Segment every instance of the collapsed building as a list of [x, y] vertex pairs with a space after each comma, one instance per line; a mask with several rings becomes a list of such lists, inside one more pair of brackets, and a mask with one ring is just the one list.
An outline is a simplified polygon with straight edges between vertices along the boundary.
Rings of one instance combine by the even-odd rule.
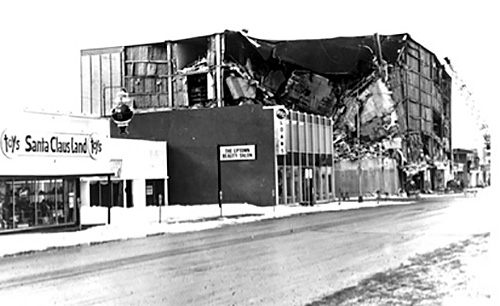
[[[271, 205], [286, 203], [330, 201], [343, 192], [353, 195], [380, 192], [393, 193], [404, 187], [408, 179], [414, 179], [421, 189], [439, 189], [444, 187], [451, 163], [451, 79], [435, 55], [406, 34], [281, 41], [260, 39], [248, 36], [246, 32], [226, 31], [222, 33], [180, 40], [119, 47], [81, 50], [82, 113], [110, 117], [120, 92], [126, 91], [132, 100], [136, 115], [130, 124], [130, 133], [124, 136], [115, 131], [111, 136], [169, 141], [170, 203], [188, 204], [216, 201], [217, 157], [213, 148], [219, 145], [256, 143], [257, 157], [251, 167], [247, 161], [226, 165], [225, 200]], [[287, 118], [277, 118], [277, 111], [280, 107], [288, 110]], [[205, 178], [193, 178], [193, 173], [204, 173]]]

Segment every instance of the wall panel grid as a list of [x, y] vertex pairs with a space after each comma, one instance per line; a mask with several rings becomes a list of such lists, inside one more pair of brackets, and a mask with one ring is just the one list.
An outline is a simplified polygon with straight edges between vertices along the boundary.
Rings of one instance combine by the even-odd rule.
[[408, 83], [416, 87], [419, 87], [420, 83], [420, 76], [418, 72], [409, 70], [407, 72], [408, 77], [407, 79]]
[[409, 115], [415, 117], [420, 117], [421, 115], [420, 108], [420, 104], [416, 102], [410, 101], [409, 102]]
[[122, 52], [114, 52], [112, 53], [95, 53], [81, 56], [81, 97], [82, 113], [103, 116], [110, 115], [114, 105], [113, 101], [118, 93], [122, 88]]
[[127, 47], [125, 52], [126, 56], [125, 63], [125, 72], [126, 86], [128, 91], [134, 99], [136, 108], [140, 109], [157, 108], [164, 108], [169, 106], [169, 87], [171, 68], [171, 64], [168, 60], [168, 51], [165, 45], [160, 44], [158, 45], [151, 45]]
[[426, 106], [431, 106], [432, 104], [432, 96], [424, 92], [421, 92], [421, 103]]
[[[314, 202], [323, 201], [332, 201], [334, 198], [333, 188], [334, 184], [332, 137], [333, 133], [332, 128], [333, 124], [331, 119], [320, 116], [291, 111], [287, 121], [285, 138], [287, 142], [287, 155], [283, 158], [278, 157], [278, 190], [280, 204], [309, 202], [311, 200], [308, 189], [311, 185], [314, 191], [313, 198]], [[305, 169], [312, 169], [313, 173], [313, 177], [309, 179], [305, 177]]]
[[102, 80], [102, 66], [101, 55], [92, 55], [90, 61], [91, 83], [91, 110], [92, 114], [100, 114], [102, 110], [101, 111], [102, 90], [105, 85], [105, 81]]
[[407, 49], [408, 54], [416, 58], [418, 58], [420, 57], [420, 53], [419, 49], [420, 49], [418, 45], [408, 40]]
[[332, 123], [331, 119], [316, 115], [306, 114], [292, 111], [286, 125], [286, 129], [285, 138], [287, 142], [286, 147], [288, 152], [297, 152], [319, 154], [328, 154], [332, 152]]
[[433, 116], [432, 109], [428, 107], [424, 107], [422, 108], [423, 112], [422, 116], [425, 120], [429, 121], [431, 121], [433, 120]]
[[90, 61], [91, 57], [87, 55], [85, 56], [82, 55], [80, 64], [81, 68], [81, 112], [85, 114], [91, 114], [91, 98], [92, 100], [91, 91], [92, 80], [91, 75], [91, 69]]
[[313, 132], [312, 120], [313, 116], [309, 114], [306, 114], [305, 117], [305, 123], [306, 145], [306, 152], [308, 153], [312, 153], [313, 151], [314, 131]]
[[408, 125], [408, 129], [411, 131], [420, 131], [421, 129], [421, 122], [420, 118], [416, 118], [412, 116], [409, 117]]
[[432, 87], [431, 89], [432, 84], [430, 80], [425, 77], [420, 77], [420, 86], [421, 90], [422, 90], [429, 94], [432, 93]]
[[413, 100], [418, 101], [420, 100], [420, 92], [419, 88], [415, 86], [409, 85], [408, 88], [408, 93], [407, 93], [409, 98]]

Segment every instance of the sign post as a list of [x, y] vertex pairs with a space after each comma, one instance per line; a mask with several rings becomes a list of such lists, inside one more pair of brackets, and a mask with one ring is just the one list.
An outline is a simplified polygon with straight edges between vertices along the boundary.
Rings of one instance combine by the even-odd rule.
[[223, 145], [217, 145], [217, 159], [218, 191], [218, 202], [220, 210], [220, 217], [223, 217], [222, 208], [223, 193], [222, 189], [221, 166], [221, 162], [236, 161], [250, 161], [256, 159], [256, 151], [255, 144], [251, 145], [228, 145], [230, 146]]
[[306, 182], [306, 190], [308, 193], [309, 206], [313, 206], [313, 198], [314, 194], [313, 189], [313, 181], [312, 183], [313, 176], [313, 172], [312, 168], [306, 168], [304, 174]]
[[162, 221], [162, 214], [161, 209], [163, 201], [163, 198], [162, 194], [159, 194], [158, 197], [159, 214], [159, 223], [163, 222]]
[[218, 179], [218, 202], [220, 210], [220, 215], [221, 219], [223, 215], [222, 212], [222, 199], [223, 193], [222, 195], [221, 176], [221, 164], [220, 151], [221, 147], [219, 144], [217, 147], [217, 153]]
[[108, 185], [110, 188], [110, 198], [111, 200], [108, 205], [108, 217], [107, 224], [110, 225], [111, 223], [111, 209], [113, 205], [113, 192], [112, 183], [110, 175], [108, 175], [107, 178]]

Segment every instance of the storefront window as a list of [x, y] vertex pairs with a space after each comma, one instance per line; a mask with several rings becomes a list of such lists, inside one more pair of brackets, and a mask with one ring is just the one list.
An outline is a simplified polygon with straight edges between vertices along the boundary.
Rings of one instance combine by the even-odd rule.
[[293, 192], [294, 188], [293, 173], [293, 167], [291, 166], [287, 166], [286, 169], [286, 180], [287, 186], [286, 184], [287, 194], [287, 203], [295, 203], [295, 200]]
[[123, 181], [111, 181], [111, 185], [106, 179], [102, 181], [94, 181], [90, 182], [90, 206], [100, 206], [109, 207], [111, 202], [111, 206], [116, 206], [123, 207]]
[[44, 226], [70, 223], [76, 221], [75, 198], [76, 179], [60, 179], [40, 179], [36, 180], [8, 179], [0, 179], [0, 230], [16, 229], [20, 229], [38, 226]]
[[285, 166], [280, 165], [279, 167], [278, 165], [278, 203], [280, 204], [284, 204], [285, 202], [284, 196], [285, 192], [285, 182], [284, 178], [285, 176], [284, 172], [285, 170]]
[[8, 224], [7, 222], [8, 218], [13, 214], [9, 214], [7, 200], [7, 185], [4, 180], [0, 180], [0, 230], [3, 229], [8, 228]]
[[294, 190], [295, 197], [294, 201], [297, 203], [299, 203], [303, 201], [303, 199], [301, 189], [302, 184], [301, 183], [301, 176], [300, 178], [301, 172], [301, 168], [298, 166], [293, 166], [293, 170]]
[[333, 186], [333, 178], [332, 180], [333, 172], [333, 168], [330, 164], [330, 166], [327, 166], [327, 188], [328, 192], [327, 195], [330, 200], [333, 200], [334, 198], [332, 184]]

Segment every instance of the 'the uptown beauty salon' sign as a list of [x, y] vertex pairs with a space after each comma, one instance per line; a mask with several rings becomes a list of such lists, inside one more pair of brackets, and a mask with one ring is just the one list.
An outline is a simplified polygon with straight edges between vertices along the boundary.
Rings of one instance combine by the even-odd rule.
[[18, 156], [24, 156], [79, 157], [89, 157], [96, 160], [103, 151], [103, 140], [96, 134], [42, 133], [37, 133], [23, 132], [7, 129], [2, 132], [0, 140], [0, 146], [3, 154], [9, 158], [14, 158]]
[[219, 161], [234, 161], [251, 160], [255, 160], [256, 156], [255, 145], [238, 145], [234, 146], [220, 146], [220, 152]]

